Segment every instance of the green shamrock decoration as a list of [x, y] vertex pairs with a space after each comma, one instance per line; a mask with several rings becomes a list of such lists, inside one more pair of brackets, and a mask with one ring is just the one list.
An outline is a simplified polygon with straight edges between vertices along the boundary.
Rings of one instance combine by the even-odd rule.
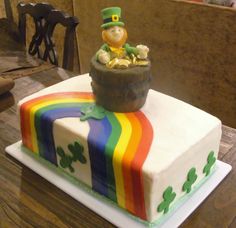
[[88, 105], [83, 105], [81, 109], [81, 113], [83, 114], [80, 118], [81, 121], [84, 121], [90, 118], [91, 118], [95, 119], [100, 120], [104, 118], [106, 114], [106, 110], [102, 107], [95, 104], [86, 104]]
[[171, 191], [173, 191], [173, 190], [171, 186], [170, 186], [168, 187], [167, 187], [163, 194], [163, 199], [164, 199], [160, 205], [158, 206], [157, 210], [158, 212], [162, 212], [164, 209], [164, 213], [167, 213], [169, 211], [169, 207], [171, 203], [175, 199], [176, 195], [176, 193]]
[[61, 167], [65, 168], [69, 168], [70, 172], [74, 172], [74, 168], [72, 167], [72, 163], [78, 161], [79, 161], [83, 164], [85, 164], [87, 161], [84, 155], [83, 156], [84, 149], [82, 145], [78, 142], [73, 143], [75, 144], [69, 144], [68, 147], [69, 150], [72, 154], [72, 156], [70, 155], [65, 154], [65, 153], [62, 147], [58, 146], [56, 149], [57, 154], [61, 157], [60, 163]]
[[59, 146], [59, 148], [58, 146], [56, 150], [57, 154], [61, 157], [60, 163], [61, 167], [65, 168], [69, 168], [70, 172], [74, 172], [74, 168], [71, 166], [72, 162], [72, 158], [68, 155], [66, 155], [62, 147]]
[[204, 166], [203, 173], [207, 174], [205, 175], [207, 176], [209, 175], [211, 168], [214, 164], [216, 161], [216, 157], [214, 155], [214, 151], [211, 151], [208, 156], [207, 160], [207, 164]]
[[196, 170], [195, 168], [191, 168], [188, 173], [187, 178], [187, 179], [184, 184], [182, 190], [187, 192], [188, 193], [190, 192], [193, 184], [196, 180], [197, 179]]
[[69, 144], [68, 147], [68, 148], [73, 155], [72, 160], [75, 161], [79, 160], [82, 164], [85, 164], [86, 163], [86, 159], [84, 155], [83, 156], [84, 149], [82, 145], [80, 143], [76, 142], [75, 142], [73, 146], [73, 144]]

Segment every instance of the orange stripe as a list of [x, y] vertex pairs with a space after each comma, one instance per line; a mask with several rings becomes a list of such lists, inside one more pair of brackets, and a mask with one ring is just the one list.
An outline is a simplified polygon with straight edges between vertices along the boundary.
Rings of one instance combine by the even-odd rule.
[[139, 146], [135, 155], [133, 159], [131, 167], [132, 167], [132, 171], [131, 169], [132, 175], [133, 188], [134, 201], [136, 202], [135, 207], [135, 213], [136, 215], [144, 220], [146, 220], [146, 211], [145, 206], [144, 191], [143, 182], [142, 167], [145, 160], [149, 152], [153, 137], [153, 129], [151, 124], [144, 114], [140, 111], [135, 113], [135, 114], [139, 120], [142, 126], [142, 135]]
[[142, 133], [142, 129], [138, 119], [137, 118], [133, 113], [127, 113], [126, 115], [130, 122], [132, 127], [132, 134], [128, 145], [123, 158], [122, 165], [124, 178], [125, 196], [126, 205], [126, 209], [132, 213], [135, 213], [135, 204], [133, 194], [133, 190], [131, 168], [132, 162], [138, 147]]

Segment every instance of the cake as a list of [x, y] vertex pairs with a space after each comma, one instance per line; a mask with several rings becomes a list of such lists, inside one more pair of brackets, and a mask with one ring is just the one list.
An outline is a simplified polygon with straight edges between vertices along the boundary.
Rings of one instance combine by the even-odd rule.
[[201, 110], [174, 98], [149, 89], [151, 78], [151, 65], [148, 59], [149, 48], [143, 44], [133, 47], [126, 43], [127, 33], [124, 27], [124, 23], [121, 19], [121, 9], [117, 7], [102, 9], [103, 25], [102, 37], [105, 43], [91, 60], [91, 70], [89, 74], [75, 77], [45, 89], [21, 100], [18, 105], [22, 137], [22, 146], [27, 149], [41, 161], [46, 161], [49, 166], [60, 172], [66, 173], [68, 179], [72, 178], [86, 186], [89, 193], [92, 189], [98, 196], [102, 196], [106, 199], [142, 221], [150, 225], [158, 221], [173, 208], [183, 197], [187, 197], [205, 181], [213, 171], [218, 154], [221, 135], [221, 123], [219, 119]]
[[108, 199], [119, 207], [138, 218], [149, 223], [154, 223], [169, 212], [183, 197], [190, 195], [213, 172], [216, 159], [218, 155], [221, 132], [221, 123], [219, 119], [201, 110], [174, 98], [149, 89], [146, 102], [142, 108], [136, 112], [119, 113], [108, 111], [102, 107], [97, 105], [91, 87], [91, 77], [87, 74], [72, 78], [42, 90], [20, 101], [18, 105], [20, 118], [23, 147], [28, 149], [35, 156], [47, 161], [49, 165], [86, 185], [90, 189]]

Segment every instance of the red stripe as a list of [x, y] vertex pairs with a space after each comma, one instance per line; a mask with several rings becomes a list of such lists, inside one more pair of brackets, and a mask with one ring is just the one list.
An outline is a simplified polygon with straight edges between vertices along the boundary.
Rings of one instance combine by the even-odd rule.
[[145, 220], [146, 220], [146, 213], [145, 206], [144, 191], [143, 180], [142, 171], [142, 167], [144, 163], [149, 152], [153, 137], [153, 130], [151, 124], [144, 114], [140, 111], [135, 113], [135, 114], [140, 121], [140, 122], [142, 126], [142, 135], [140, 143], [134, 158], [132, 162], [132, 171], [133, 191], [135, 206], [135, 214], [139, 217]]
[[127, 148], [123, 157], [122, 164], [123, 175], [124, 179], [125, 197], [125, 205], [127, 210], [134, 214], [135, 214], [135, 202], [133, 196], [133, 191], [134, 191], [132, 183], [132, 167], [131, 167], [133, 159], [135, 155], [141, 139], [142, 133], [142, 128], [139, 120], [134, 113], [127, 113], [126, 116], [128, 118], [130, 123], [132, 127], [132, 133]]
[[35, 105], [52, 100], [70, 98], [79, 98], [86, 99], [93, 98], [93, 94], [90, 92], [58, 92], [60, 93], [55, 93], [49, 94], [34, 98], [24, 103], [20, 106], [20, 120], [21, 128], [22, 140], [23, 144], [27, 146], [28, 148], [32, 149], [31, 135], [30, 128], [30, 114], [29, 110]]

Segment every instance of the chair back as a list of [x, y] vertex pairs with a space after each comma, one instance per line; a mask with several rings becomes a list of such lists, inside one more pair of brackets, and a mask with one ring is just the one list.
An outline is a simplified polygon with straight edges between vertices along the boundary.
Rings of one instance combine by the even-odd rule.
[[[79, 23], [78, 18], [67, 14], [54, 8], [52, 5], [45, 3], [35, 3], [37, 4], [29, 3], [18, 3], [17, 7], [19, 15], [19, 29], [22, 41], [26, 46], [26, 15], [28, 14], [33, 18], [35, 26], [35, 32], [29, 45], [28, 51], [30, 55], [36, 56], [44, 61], [48, 61], [54, 65], [58, 65], [58, 56], [55, 48], [55, 44], [52, 39], [52, 38], [56, 25], [59, 24], [65, 27], [64, 46], [63, 56], [62, 67], [69, 70], [73, 70], [74, 64], [75, 35], [75, 31], [76, 27]], [[45, 47], [42, 54], [41, 50], [43, 42]], [[80, 72], [80, 66], [78, 66], [79, 70]]]

